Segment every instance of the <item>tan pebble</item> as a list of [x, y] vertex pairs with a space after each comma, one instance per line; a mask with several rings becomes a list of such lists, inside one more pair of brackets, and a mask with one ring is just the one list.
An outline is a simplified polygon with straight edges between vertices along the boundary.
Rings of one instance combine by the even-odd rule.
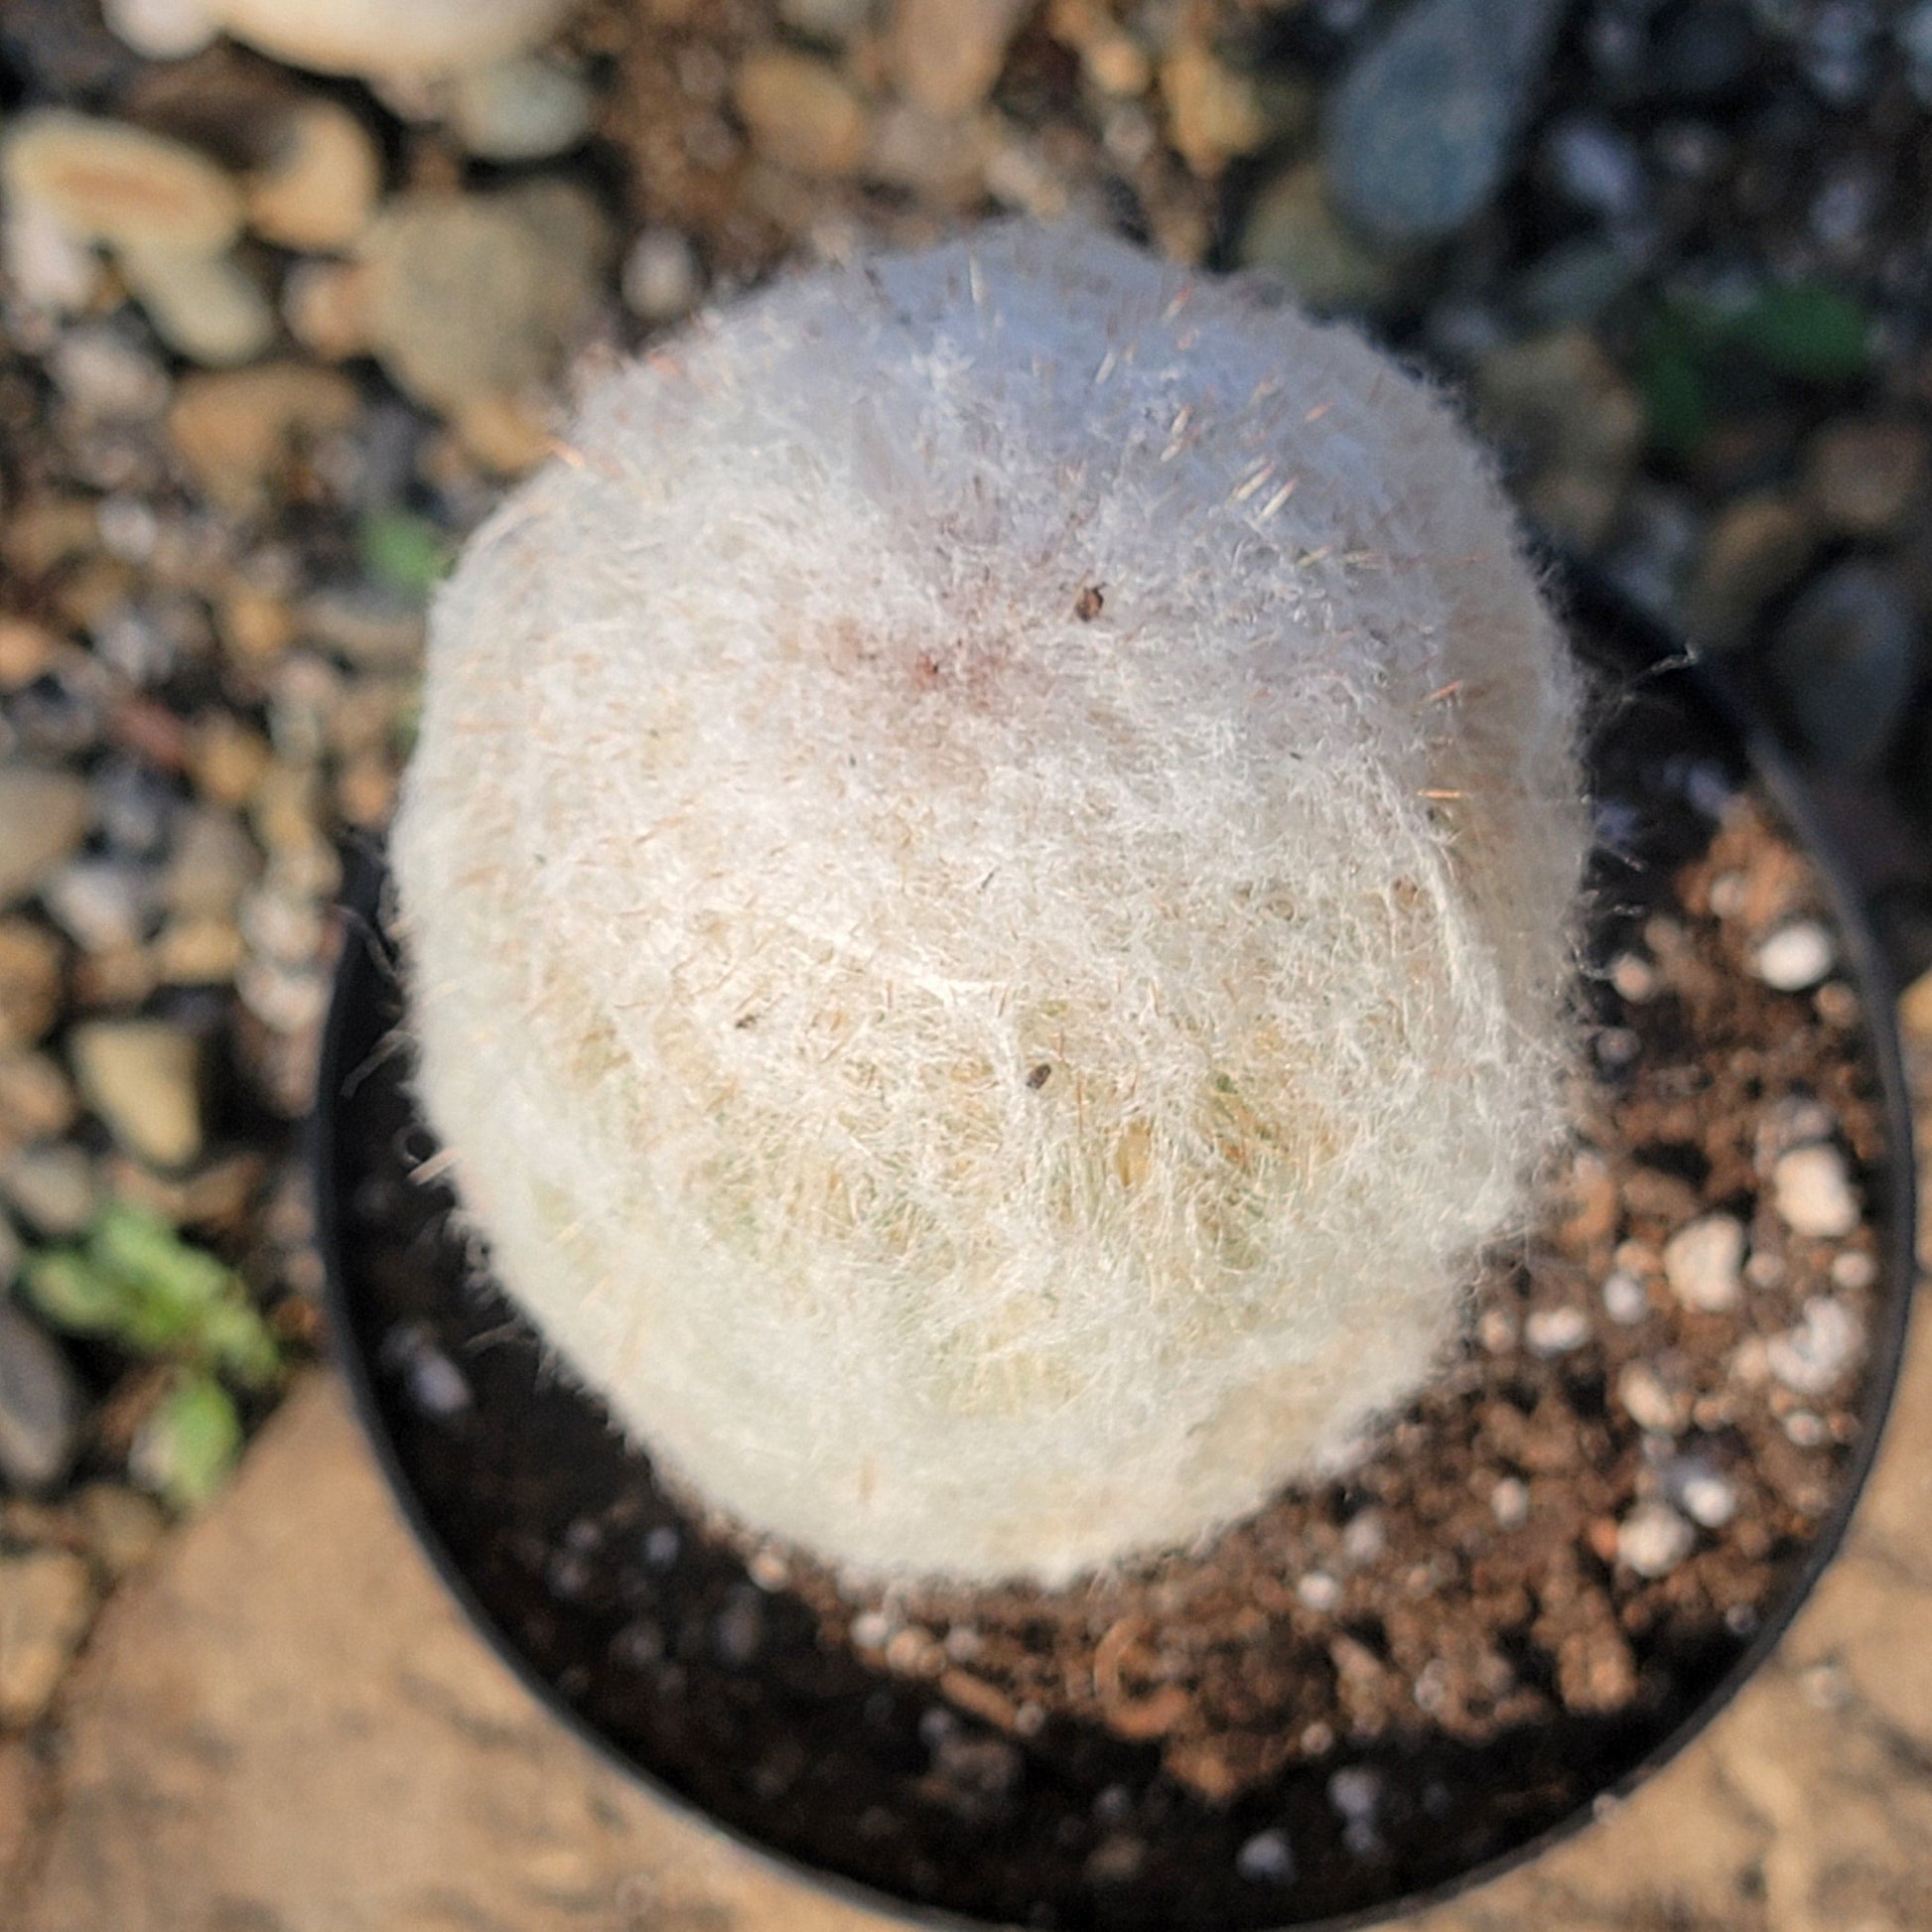
[[161, 1510], [150, 1499], [123, 1485], [98, 1481], [81, 1488], [71, 1505], [83, 1528], [91, 1555], [110, 1580], [118, 1581], [145, 1562], [162, 1541], [167, 1525]]
[[190, 756], [191, 771], [198, 788], [210, 802], [233, 809], [251, 802], [273, 761], [268, 741], [252, 728], [225, 711], [207, 714], [196, 724]]
[[1030, 8], [1028, 0], [897, 0], [890, 34], [889, 55], [901, 91], [931, 112], [946, 117], [959, 115], [981, 103], [988, 96], [1005, 63], [1008, 46]]
[[1684, 622], [1694, 641], [1712, 649], [1728, 650], [1744, 642], [1764, 606], [1798, 580], [1815, 554], [1820, 540], [1813, 518], [1789, 493], [1770, 490], [1738, 499], [1715, 519], [1683, 606]]
[[0, 1048], [34, 1044], [48, 1033], [59, 1014], [63, 955], [61, 941], [33, 919], [0, 917]]
[[12, 193], [49, 210], [70, 234], [88, 241], [207, 257], [222, 252], [240, 231], [241, 202], [233, 184], [207, 158], [184, 144], [124, 123], [45, 108], [16, 119], [0, 152], [0, 178]]
[[270, 346], [275, 333], [275, 316], [255, 278], [231, 255], [205, 256], [149, 247], [125, 247], [117, 252], [116, 261], [126, 285], [140, 303], [159, 337], [184, 357], [207, 367], [226, 368], [253, 360]]
[[292, 643], [295, 627], [292, 614], [284, 600], [242, 586], [221, 599], [215, 610], [216, 629], [228, 654], [246, 664], [265, 664], [279, 656]]
[[38, 1550], [16, 1558], [0, 1560], [0, 1729], [24, 1727], [45, 1714], [91, 1618], [94, 1592], [85, 1561], [65, 1551]]
[[1828, 424], [1813, 435], [1803, 454], [1804, 488], [1822, 520], [1840, 534], [1862, 538], [1884, 537], [1895, 529], [1924, 483], [1928, 460], [1928, 437], [1922, 425], [1907, 420], [1851, 418]]
[[[222, 506], [243, 511], [261, 504], [293, 459], [309, 444], [353, 422], [359, 404], [355, 386], [338, 371], [295, 361], [275, 361], [244, 370], [191, 376], [181, 383], [167, 419], [170, 441], [200, 486]], [[249, 655], [273, 655], [288, 620], [275, 601], [245, 591], [235, 594], [254, 627], [247, 641], [263, 648]]]
[[83, 1022], [69, 1036], [69, 1050], [82, 1095], [122, 1145], [137, 1157], [163, 1169], [182, 1167], [199, 1155], [204, 1137], [200, 1087], [204, 1055], [200, 1040], [182, 1029], [160, 1020]]
[[0, 616], [0, 692], [16, 691], [45, 673], [57, 660], [60, 639], [43, 625], [21, 618]]
[[180, 986], [228, 984], [232, 981], [246, 954], [242, 939], [232, 922], [214, 915], [170, 921], [153, 942], [154, 965], [163, 983]]
[[283, 318], [291, 334], [303, 346], [326, 361], [339, 361], [368, 349], [371, 341], [367, 272], [358, 264], [308, 260], [294, 266], [284, 280], [281, 301]]
[[247, 224], [266, 239], [294, 249], [330, 252], [347, 247], [366, 225], [381, 188], [381, 162], [372, 138], [357, 117], [338, 102], [320, 97], [302, 101], [278, 129], [270, 158], [243, 183]]
[[78, 1104], [71, 1085], [58, 1063], [46, 1052], [0, 1048], [0, 1143], [13, 1136], [25, 1141], [52, 1138], [65, 1133], [74, 1119]]
[[550, 459], [556, 446], [546, 411], [541, 405], [521, 396], [490, 395], [475, 398], [463, 406], [453, 419], [453, 427], [466, 452], [485, 469], [505, 478], [526, 475]]
[[1222, 65], [1199, 41], [1183, 40], [1160, 66], [1160, 88], [1168, 107], [1172, 143], [1194, 175], [1207, 181], [1219, 176], [1230, 161], [1253, 152], [1267, 141], [1269, 130], [1251, 79]]
[[766, 49], [752, 54], [740, 66], [734, 79], [734, 101], [758, 151], [769, 160], [813, 178], [842, 178], [856, 173], [864, 161], [869, 139], [869, 119], [864, 103], [837, 70], [824, 62], [785, 51]]
[[22, 761], [0, 761], [0, 907], [31, 895], [79, 847], [92, 818], [92, 800], [85, 781], [73, 772]]
[[1932, 971], [1928, 971], [1912, 982], [1901, 997], [1898, 1006], [1899, 1021], [1908, 1040], [1917, 1045], [1932, 1045]]

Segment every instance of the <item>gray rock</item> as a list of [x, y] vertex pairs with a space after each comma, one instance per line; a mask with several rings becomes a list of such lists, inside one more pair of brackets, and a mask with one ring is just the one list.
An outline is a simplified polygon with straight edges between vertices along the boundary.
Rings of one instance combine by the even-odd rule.
[[1919, 4], [1909, 7], [1895, 25], [1893, 31], [1900, 50], [1905, 57], [1907, 76], [1913, 92], [1921, 103], [1932, 106], [1932, 0], [1919, 0]]
[[78, 945], [90, 953], [103, 953], [137, 945], [151, 928], [156, 908], [156, 876], [152, 871], [130, 861], [108, 858], [81, 858], [69, 864], [44, 883], [43, 896], [49, 912]]
[[1896, 578], [1878, 562], [1855, 558], [1832, 568], [1807, 588], [1777, 629], [1770, 649], [1770, 668], [1780, 688], [1791, 723], [1808, 753], [1821, 762], [1839, 768], [1866, 767], [1881, 759], [1896, 736], [1917, 677], [1917, 619]]
[[89, 826], [93, 808], [86, 784], [71, 772], [13, 762], [0, 764], [0, 907], [32, 895], [77, 849]]
[[84, 1407], [81, 1391], [59, 1346], [16, 1309], [0, 1299], [0, 1474], [12, 1485], [28, 1491], [50, 1488], [66, 1473], [77, 1446]]
[[610, 238], [603, 213], [590, 196], [563, 180], [542, 178], [491, 194], [451, 196], [418, 190], [393, 199], [379, 213], [359, 246], [367, 277], [368, 330], [376, 355], [400, 386], [433, 408], [452, 411], [490, 397], [519, 396], [549, 378], [596, 308]]
[[97, 1185], [92, 1164], [83, 1150], [69, 1143], [41, 1143], [19, 1150], [0, 1167], [0, 1194], [39, 1234], [59, 1240], [79, 1234], [92, 1218], [97, 1198]]
[[1543, 327], [1592, 323], [1634, 282], [1644, 265], [1642, 250], [1619, 241], [1582, 235], [1553, 247], [1522, 270], [1510, 294], [1513, 305], [1528, 323]]
[[1654, 49], [1647, 92], [1685, 101], [1710, 100], [1730, 94], [1746, 79], [1757, 54], [1756, 34], [1748, 9], [1736, 0], [1700, 0], [1700, 4], [1682, 9]]
[[1422, 243], [1450, 235], [1481, 211], [1501, 184], [1515, 139], [1532, 110], [1567, 0], [1419, 0], [1353, 63], [1337, 90], [1326, 131], [1325, 160], [1332, 191], [1342, 211], [1374, 235], [1399, 243]]
[[1573, 115], [1559, 122], [1544, 139], [1543, 155], [1554, 185], [1564, 197], [1578, 207], [1615, 221], [1629, 220], [1639, 209], [1646, 194], [1642, 159], [1634, 143], [1612, 124], [1591, 116]]
[[1236, 1856], [1236, 1870], [1242, 1878], [1253, 1884], [1288, 1884], [1296, 1876], [1296, 1865], [1291, 1842], [1283, 1831], [1271, 1829], [1254, 1835], [1243, 1843]]
[[548, 58], [525, 56], [461, 70], [451, 81], [451, 124], [463, 146], [472, 155], [498, 162], [529, 161], [562, 153], [584, 142], [591, 130], [594, 95], [582, 72]]

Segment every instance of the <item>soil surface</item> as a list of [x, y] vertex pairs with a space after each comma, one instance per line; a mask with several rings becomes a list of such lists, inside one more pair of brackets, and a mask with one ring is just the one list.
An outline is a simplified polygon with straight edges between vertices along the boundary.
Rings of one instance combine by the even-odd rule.
[[687, 1519], [555, 1365], [456, 1233], [390, 1030], [401, 1008], [393, 976], [349, 1046], [344, 1202], [350, 1315], [407, 1478], [462, 1574], [535, 1673], [656, 1777], [762, 1842], [904, 1898], [1041, 1927], [1228, 1928], [1310, 1920], [1436, 1884], [1536, 1838], [1631, 1769], [1691, 1715], [1784, 1607], [1810, 1549], [1837, 1525], [1872, 1343], [1890, 1320], [1878, 1253], [1883, 1120], [1858, 997], [1832, 967], [1844, 948], [1816, 874], [1675, 680], [1604, 671], [1591, 765], [1598, 814], [1575, 1145], [1553, 1173], [1544, 1223], [1473, 1285], [1469, 1344], [1440, 1382], [1342, 1477], [1292, 1493], [1208, 1549], [1070, 1590], [900, 1591], [854, 1598], [805, 1563]]

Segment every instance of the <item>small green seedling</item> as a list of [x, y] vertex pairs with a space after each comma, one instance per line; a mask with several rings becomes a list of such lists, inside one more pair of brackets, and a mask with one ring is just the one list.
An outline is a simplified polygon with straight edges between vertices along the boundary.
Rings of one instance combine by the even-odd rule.
[[169, 1362], [173, 1368], [167, 1394], [140, 1430], [132, 1458], [136, 1475], [182, 1509], [195, 1509], [219, 1485], [241, 1445], [241, 1422], [225, 1383], [253, 1392], [273, 1383], [282, 1366], [278, 1342], [254, 1307], [242, 1278], [214, 1256], [186, 1242], [163, 1221], [126, 1203], [111, 1202], [98, 1214], [80, 1246], [42, 1250], [29, 1259], [22, 1278], [27, 1299], [48, 1321], [70, 1334], [104, 1339], [137, 1356]]

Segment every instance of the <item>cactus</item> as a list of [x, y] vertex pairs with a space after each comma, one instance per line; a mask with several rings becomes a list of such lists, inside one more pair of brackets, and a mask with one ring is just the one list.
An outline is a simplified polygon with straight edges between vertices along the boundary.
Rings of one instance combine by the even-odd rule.
[[1574, 905], [1587, 836], [1575, 746], [1579, 687], [1486, 464], [1438, 399], [1349, 332], [1312, 325], [1257, 287], [1182, 274], [1102, 236], [1020, 227], [789, 281], [704, 322], [592, 393], [566, 450], [480, 532], [435, 608], [422, 724], [393, 843], [424, 1106], [505, 1286], [678, 1489], [751, 1532], [782, 1538], [857, 1576], [1061, 1580], [1212, 1534], [1296, 1478], [1335, 1466], [1452, 1346], [1477, 1252], [1521, 1224], [1535, 1167], [1560, 1129]]

